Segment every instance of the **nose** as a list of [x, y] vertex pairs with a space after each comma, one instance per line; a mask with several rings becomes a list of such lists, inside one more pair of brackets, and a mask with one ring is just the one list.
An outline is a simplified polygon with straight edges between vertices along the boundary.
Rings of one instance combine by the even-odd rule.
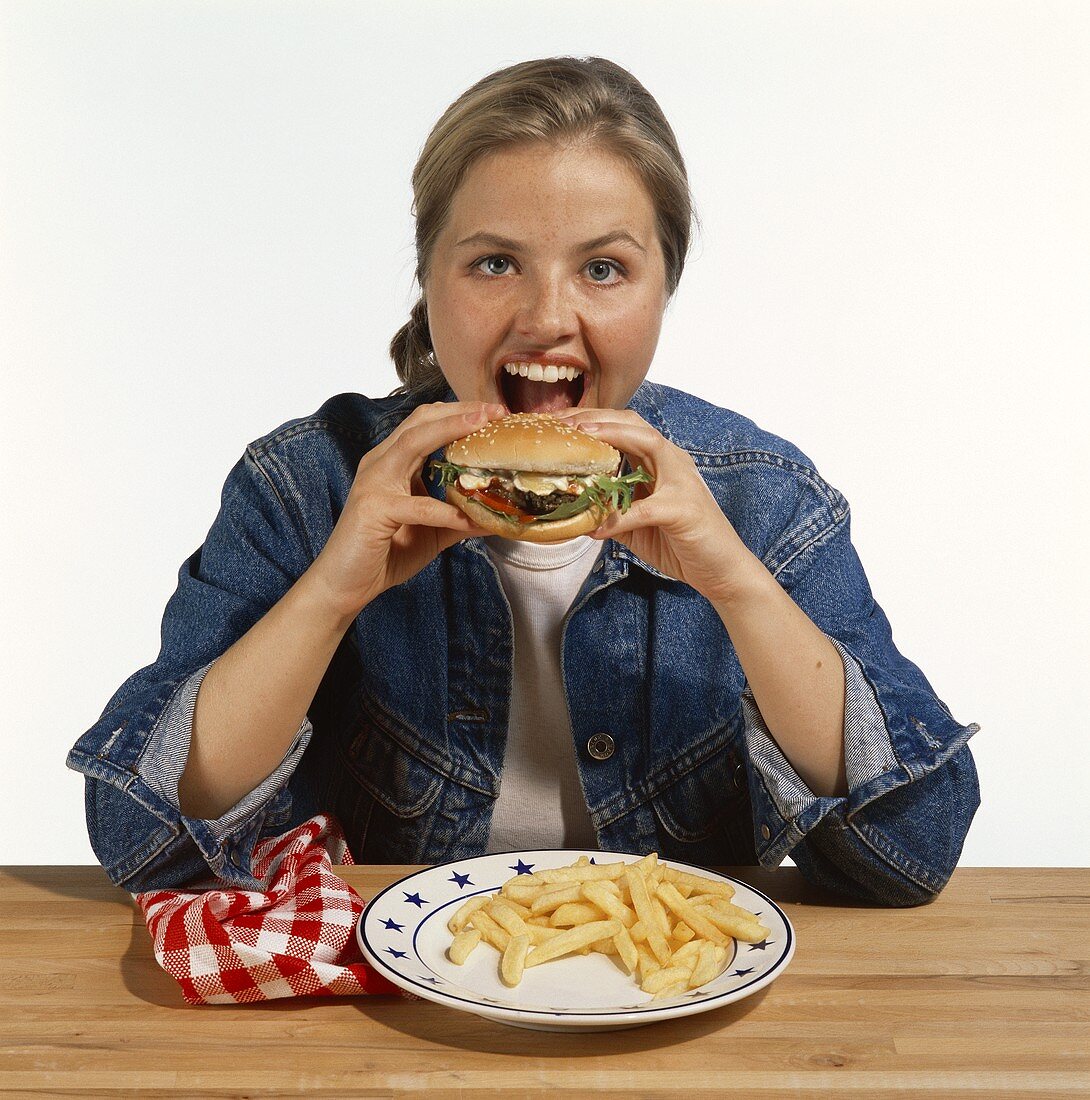
[[540, 275], [525, 279], [515, 325], [521, 338], [531, 342], [552, 346], [574, 333], [578, 327], [577, 312], [571, 296], [571, 289], [562, 275]]

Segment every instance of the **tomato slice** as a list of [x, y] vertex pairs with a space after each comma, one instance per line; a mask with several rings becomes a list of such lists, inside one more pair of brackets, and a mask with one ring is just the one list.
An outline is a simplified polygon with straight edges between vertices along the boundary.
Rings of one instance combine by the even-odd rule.
[[488, 507], [495, 511], [516, 517], [520, 523], [527, 523], [534, 522], [537, 517], [524, 512], [512, 503], [502, 497], [495, 495], [484, 489], [474, 489], [468, 491], [468, 495], [478, 499]]

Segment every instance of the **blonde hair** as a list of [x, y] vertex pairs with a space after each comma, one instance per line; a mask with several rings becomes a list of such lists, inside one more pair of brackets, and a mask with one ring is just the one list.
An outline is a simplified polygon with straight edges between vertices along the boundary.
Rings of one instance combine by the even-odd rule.
[[[447, 108], [428, 136], [412, 175], [416, 228], [416, 280], [422, 289], [426, 284], [435, 243], [446, 222], [455, 195], [468, 170], [480, 158], [505, 146], [535, 142], [568, 144], [586, 141], [623, 158], [642, 180], [653, 203], [665, 268], [667, 296], [674, 295], [683, 270], [695, 216], [684, 163], [674, 133], [655, 99], [627, 70], [604, 58], [555, 57], [526, 61], [494, 72], [474, 84]], [[447, 387], [431, 343], [425, 298], [422, 292], [406, 323], [392, 339], [389, 350], [402, 384], [392, 394], [413, 393], [428, 401], [441, 397]]]

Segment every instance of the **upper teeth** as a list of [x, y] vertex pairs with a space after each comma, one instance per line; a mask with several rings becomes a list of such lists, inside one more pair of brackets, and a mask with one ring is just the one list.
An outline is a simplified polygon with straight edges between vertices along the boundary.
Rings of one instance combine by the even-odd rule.
[[508, 374], [524, 376], [534, 381], [556, 382], [560, 380], [573, 380], [579, 375], [583, 373], [582, 369], [572, 366], [559, 366], [552, 364], [546, 364], [519, 362], [510, 362], [503, 365]]

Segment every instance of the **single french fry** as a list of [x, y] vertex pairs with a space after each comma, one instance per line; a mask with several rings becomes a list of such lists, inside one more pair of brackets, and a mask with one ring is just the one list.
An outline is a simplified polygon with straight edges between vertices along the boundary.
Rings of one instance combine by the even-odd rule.
[[493, 901], [501, 901], [512, 909], [525, 919], [531, 916], [532, 911], [529, 906], [519, 901], [507, 896], [501, 895]]
[[755, 920], [755, 914], [746, 909], [735, 904], [727, 898], [720, 895], [708, 894], [694, 894], [689, 899], [691, 903], [698, 907], [707, 907], [715, 909], [728, 915], [733, 915], [742, 919]]
[[645, 875], [659, 865], [657, 853], [652, 851], [633, 864], [627, 865], [632, 869], [638, 871], [641, 875]]
[[671, 882], [677, 886], [683, 884], [693, 887], [693, 894], [712, 894], [722, 896], [729, 900], [735, 893], [735, 888], [728, 883], [670, 868], [665, 880]]
[[513, 875], [498, 890], [507, 897], [514, 897], [521, 892], [532, 887], [543, 887], [544, 881], [540, 875]]
[[498, 925], [511, 935], [529, 934], [530, 929], [522, 915], [513, 908], [513, 904], [502, 897], [494, 899], [484, 911], [490, 915]]
[[538, 896], [531, 904], [531, 912], [535, 915], [550, 913], [561, 905], [579, 901], [582, 896], [579, 882], [567, 884], [562, 884]]
[[639, 966], [639, 956], [635, 946], [627, 930], [622, 927], [621, 931], [616, 934], [613, 941], [622, 960], [630, 974], [634, 974]]
[[647, 939], [647, 928], [642, 920], [637, 919], [635, 923], [629, 928], [630, 935], [635, 943], [644, 943]]
[[501, 963], [501, 977], [507, 986], [516, 986], [522, 978], [530, 942], [530, 935], [513, 935], [510, 939], [507, 947], [504, 951]]
[[469, 955], [479, 943], [482, 937], [480, 930], [475, 928], [469, 928], [456, 933], [448, 950], [448, 956], [452, 962], [458, 965], [463, 965]]
[[615, 943], [615, 938], [605, 938], [594, 942], [590, 946], [590, 951], [592, 952], [610, 955], [618, 954], [618, 950]]
[[547, 883], [566, 883], [616, 879], [621, 877], [629, 865], [622, 862], [606, 864], [589, 864], [582, 866], [572, 866], [546, 870], [539, 873], [542, 880]]
[[765, 939], [771, 931], [759, 922], [753, 915], [740, 910], [747, 917], [738, 917], [726, 914], [719, 908], [708, 906], [696, 910], [701, 919], [705, 919], [723, 935], [741, 940], [748, 943], [758, 943]]
[[726, 945], [727, 936], [707, 918], [700, 913], [687, 899], [682, 898], [672, 883], [661, 883], [657, 892], [659, 899], [701, 937], [715, 943]]
[[684, 966], [672, 966], [663, 968], [648, 976], [641, 984], [641, 989], [648, 993], [656, 993], [665, 987], [677, 982], [687, 983], [691, 973], [691, 969]]
[[641, 981], [645, 979], [651, 974], [661, 969], [661, 966], [648, 948], [642, 944], [635, 944], [636, 948]]
[[679, 920], [674, 927], [671, 935], [673, 939], [681, 943], [685, 943], [693, 939], [695, 935], [694, 931], [682, 921]]
[[533, 949], [528, 956], [525, 963], [527, 968], [535, 966], [550, 960], [579, 950], [602, 938], [615, 936], [622, 926], [619, 921], [610, 919], [592, 922], [565, 931]]
[[531, 943], [535, 945], [547, 942], [551, 939], [561, 934], [565, 929], [545, 925], [527, 924], [527, 931], [531, 938]]
[[691, 968], [696, 964], [702, 944], [708, 941], [698, 940], [691, 940], [674, 951], [668, 966], [685, 965]]
[[666, 986], [653, 995], [651, 999], [656, 1000], [665, 999], [686, 992], [688, 986], [686, 981], [679, 981]]
[[493, 918], [481, 908], [470, 915], [469, 924], [481, 931], [482, 937], [502, 952], [506, 949], [510, 938], [509, 934], [497, 924]]
[[575, 861], [574, 866], [584, 866], [588, 865], [590, 861], [589, 857], [585, 855], [582, 855]]
[[700, 947], [699, 956], [688, 983], [690, 989], [694, 989], [712, 980], [717, 975], [715, 949], [717, 945], [705, 940]]
[[447, 926], [452, 933], [457, 933], [463, 930], [471, 914], [486, 904], [489, 900], [488, 896], [480, 895], [469, 899], [461, 906], [457, 910], [448, 921]]
[[651, 900], [642, 874], [634, 868], [629, 868], [624, 877], [628, 884], [635, 910], [639, 919], [645, 926], [647, 943], [660, 965], [665, 966], [670, 956], [664, 933], [660, 930], [657, 915], [651, 904]]
[[581, 925], [593, 921], [601, 920], [608, 916], [595, 905], [585, 902], [570, 902], [559, 906], [552, 914], [550, 918], [551, 925], [555, 927], [569, 927]]
[[657, 888], [657, 884], [653, 885], [648, 881], [648, 888], [650, 897], [651, 905], [656, 917], [659, 928], [664, 937], [669, 937], [671, 932], [672, 923], [668, 917], [665, 908], [654, 892]]
[[620, 898], [606, 889], [604, 884], [594, 883], [584, 883], [581, 887], [582, 896], [595, 905], [609, 916], [619, 920], [627, 928], [631, 927], [636, 921], [636, 916], [634, 912], [621, 902]]
[[[517, 882], [509, 888], [505, 885], [497, 896], [507, 901], [514, 901], [528, 909], [533, 900], [541, 897], [541, 891], [545, 888], [537, 886], [531, 882], [523, 883]], [[522, 878], [526, 878], [525, 874]]]

